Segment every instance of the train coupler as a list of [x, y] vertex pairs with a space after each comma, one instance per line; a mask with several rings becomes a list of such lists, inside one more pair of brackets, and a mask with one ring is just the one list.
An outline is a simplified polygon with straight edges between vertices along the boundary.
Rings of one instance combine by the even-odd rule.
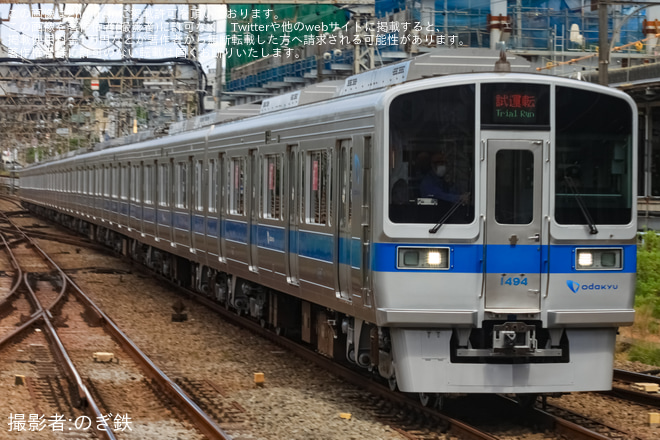
[[493, 351], [496, 353], [508, 353], [513, 352], [517, 354], [533, 353], [537, 350], [536, 327], [533, 325], [529, 325], [522, 322], [507, 322], [503, 324], [493, 326]]

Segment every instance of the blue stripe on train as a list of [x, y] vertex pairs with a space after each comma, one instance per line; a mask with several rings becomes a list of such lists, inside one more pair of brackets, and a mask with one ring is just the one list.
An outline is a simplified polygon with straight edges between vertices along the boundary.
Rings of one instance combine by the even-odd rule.
[[[514, 247], [507, 245], [488, 245], [486, 256], [486, 268], [488, 273], [510, 273], [514, 272], [527, 273], [539, 272], [548, 273], [601, 273], [605, 272], [634, 273], [636, 269], [636, 245], [617, 246], [561, 245], [542, 246], [534, 245], [518, 245]], [[484, 245], [431, 245], [388, 243], [374, 243], [372, 266], [374, 271], [385, 272], [411, 271], [407, 269], [397, 269], [396, 264], [398, 247], [450, 247], [450, 272], [459, 273], [483, 273]], [[575, 262], [575, 248], [623, 248], [623, 268], [619, 270], [603, 271], [577, 271], [574, 266]]]
[[[619, 246], [559, 245], [546, 246], [530, 245], [488, 245], [486, 255], [487, 273], [523, 273], [548, 272], [548, 263], [550, 273], [575, 273], [575, 248], [586, 247], [622, 247], [624, 256], [622, 270], [608, 272], [632, 273], [636, 272], [636, 245]], [[372, 260], [371, 266], [374, 271], [389, 272], [410, 271], [410, 269], [397, 269], [397, 247], [449, 247], [451, 267], [447, 270], [436, 272], [469, 273], [483, 273], [484, 247], [481, 245], [460, 245], [385, 243], [374, 243], [371, 250]], [[191, 223], [193, 232], [201, 234], [207, 233], [216, 238], [219, 226], [223, 229], [225, 238], [236, 242], [248, 244], [248, 227], [246, 222], [225, 219], [221, 221], [211, 218], [206, 219], [206, 232], [203, 216], [191, 216], [183, 213], [174, 213], [173, 217], [169, 211], [158, 210], [158, 223], [169, 226], [171, 219], [179, 229], [190, 229]], [[297, 252], [301, 256], [333, 264], [335, 247], [333, 236], [328, 234], [309, 231], [299, 231], [289, 234], [289, 246], [292, 252]], [[252, 233], [257, 239], [258, 247], [285, 252], [285, 228], [266, 225], [252, 225]], [[359, 239], [340, 238], [338, 255], [340, 264], [349, 264], [358, 270], [361, 266], [361, 248]], [[145, 218], [154, 216], [153, 210], [145, 210]], [[582, 273], [601, 273], [604, 271], [578, 271]]]

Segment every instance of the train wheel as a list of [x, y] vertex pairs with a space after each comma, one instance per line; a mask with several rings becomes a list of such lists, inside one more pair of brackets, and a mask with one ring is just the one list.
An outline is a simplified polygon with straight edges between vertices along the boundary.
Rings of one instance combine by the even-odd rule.
[[397, 381], [395, 376], [393, 375], [392, 377], [388, 379], [388, 384], [391, 391], [396, 391], [397, 387]]
[[520, 407], [525, 408], [529, 408], [533, 407], [538, 398], [538, 394], [532, 393], [528, 393], [530, 394], [516, 394], [515, 399]]
[[420, 403], [425, 407], [435, 407], [437, 402], [437, 394], [431, 393], [425, 393], [421, 392], [419, 393], [418, 394]]

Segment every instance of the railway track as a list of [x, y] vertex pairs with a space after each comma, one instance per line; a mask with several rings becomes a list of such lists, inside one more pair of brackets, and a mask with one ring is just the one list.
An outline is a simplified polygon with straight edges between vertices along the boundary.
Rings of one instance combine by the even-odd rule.
[[[384, 424], [388, 424], [404, 438], [420, 439], [445, 438], [449, 435], [461, 438], [498, 438], [492, 431], [475, 427], [457, 417], [453, 418], [432, 409], [422, 407], [405, 396], [398, 394], [394, 401], [385, 396], [391, 393], [388, 387], [368, 380], [366, 392], [346, 399], [359, 399], [359, 405], [377, 414]], [[241, 405], [234, 401], [215, 384], [204, 381], [187, 379], [186, 375], [168, 371], [168, 375], [198, 403], [200, 407], [207, 410], [216, 420], [221, 419], [240, 426], [249, 423], [249, 416]], [[565, 421], [563, 415], [540, 413], [536, 412], [523, 415], [556, 438], [588, 438], [597, 439], [612, 438], [637, 439], [624, 431], [614, 429], [612, 435], [606, 435], [594, 431], [603, 429], [593, 424], [589, 425], [592, 429], [584, 428], [585, 420]], [[268, 338], [294, 352], [307, 361], [307, 355], [298, 352], [299, 347], [293, 342], [279, 339], [271, 332], [263, 330], [259, 323], [245, 321], [223, 306], [202, 296], [186, 291], [185, 296], [194, 298], [206, 307], [211, 308], [224, 317]], [[321, 356], [316, 355], [319, 365], [327, 364], [327, 369], [345, 381], [352, 381], [339, 370], [337, 364]], [[360, 388], [365, 386], [365, 376], [358, 375], [354, 380]], [[372, 392], [371, 385], [381, 389]], [[353, 370], [347, 370], [347, 374], [354, 374]], [[214, 414], [212, 408], [219, 409]], [[517, 410], [518, 418], [522, 414]]]
[[[223, 306], [201, 295], [171, 283], [172, 288], [180, 290], [232, 322], [246, 328], [279, 345], [303, 359], [318, 365], [347, 382], [355, 385], [366, 391], [368, 396], [373, 396], [366, 399], [363, 394], [359, 398], [376, 412], [384, 422], [389, 424], [405, 438], [417, 440], [435, 439], [440, 434], [449, 433], [463, 439], [498, 439], [497, 435], [492, 435], [492, 426], [481, 429], [479, 423], [465, 418], [462, 414], [475, 412], [473, 407], [457, 413], [446, 412], [423, 406], [410, 396], [390, 390], [387, 386], [371, 380], [365, 380], [364, 375], [351, 369], [340, 366], [335, 362], [296, 343], [280, 336], [262, 327], [260, 323], [249, 321], [228, 310]], [[482, 412], [476, 411], [482, 415], [497, 407], [505, 414], [497, 423], [507, 422], [513, 425], [519, 425], [521, 420], [526, 420], [525, 424], [551, 432], [559, 439], [600, 440], [622, 439], [629, 440], [641, 440], [640, 438], [624, 430], [554, 406], [545, 405], [545, 409], [533, 408], [521, 408], [518, 402], [504, 397], [504, 405], [501, 400], [483, 408]]]
[[[148, 389], [147, 393], [162, 394], [163, 407], [170, 406], [173, 401], [181, 413], [180, 418], [192, 421], [193, 426], [208, 439], [225, 439], [230, 438], [186, 394], [182, 389], [160, 371], [85, 294], [25, 233], [14, 225], [14, 235], [21, 235], [22, 249], [18, 252], [5, 240], [5, 248], [22, 270], [26, 297], [32, 305], [30, 317], [23, 325], [0, 338], [0, 350], [34, 338], [32, 334], [43, 329], [43, 335], [47, 341], [29, 344], [27, 349], [35, 352], [28, 361], [40, 367], [58, 364], [62, 370], [55, 368], [49, 373], [39, 372], [39, 380], [28, 382], [27, 387], [32, 397], [38, 401], [52, 400], [55, 404], [45, 403], [46, 408], [54, 408], [55, 414], [65, 411], [79, 430], [78, 421], [89, 422], [84, 429], [92, 428], [94, 435], [101, 438], [115, 439], [112, 427], [122, 431], [129, 427], [130, 419], [129, 413], [118, 414], [118, 405], [129, 405], [139, 387], [128, 380], [123, 390], [118, 393], [110, 389], [118, 386], [118, 380], [107, 381], [91, 379], [101, 373], [91, 358], [89, 347], [84, 347], [90, 340], [105, 346], [114, 346], [114, 352], [124, 353], [120, 373], [132, 379], [136, 376], [142, 376], [143, 387]], [[47, 345], [52, 349], [52, 360], [39, 348]], [[27, 257], [28, 251], [38, 254], [42, 261], [37, 263], [34, 256]], [[62, 386], [60, 371], [65, 374], [68, 386]], [[84, 409], [84, 415], [78, 415], [78, 408]], [[3, 223], [11, 223], [7, 217], [3, 216]], [[6, 298], [3, 304], [9, 304], [13, 299]], [[94, 325], [99, 323], [103, 325], [103, 331]], [[98, 403], [102, 395], [105, 403]], [[44, 266], [50, 266], [50, 271], [44, 270]], [[16, 308], [5, 305], [5, 309]]]
[[656, 392], [651, 393], [635, 389], [633, 385], [638, 383], [660, 385], [660, 378], [656, 375], [645, 373], [639, 373], [615, 369], [614, 372], [614, 384], [612, 390], [606, 393], [617, 398], [623, 399], [643, 405], [660, 408], [660, 393]]

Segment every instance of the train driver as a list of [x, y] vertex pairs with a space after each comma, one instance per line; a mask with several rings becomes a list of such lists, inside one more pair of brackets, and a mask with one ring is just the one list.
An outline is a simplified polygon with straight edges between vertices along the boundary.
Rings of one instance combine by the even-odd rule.
[[421, 197], [428, 197], [451, 203], [455, 203], [461, 199], [461, 194], [455, 183], [450, 177], [447, 160], [445, 154], [441, 153], [435, 153], [431, 159], [431, 167], [422, 180], [420, 184], [420, 193]]

